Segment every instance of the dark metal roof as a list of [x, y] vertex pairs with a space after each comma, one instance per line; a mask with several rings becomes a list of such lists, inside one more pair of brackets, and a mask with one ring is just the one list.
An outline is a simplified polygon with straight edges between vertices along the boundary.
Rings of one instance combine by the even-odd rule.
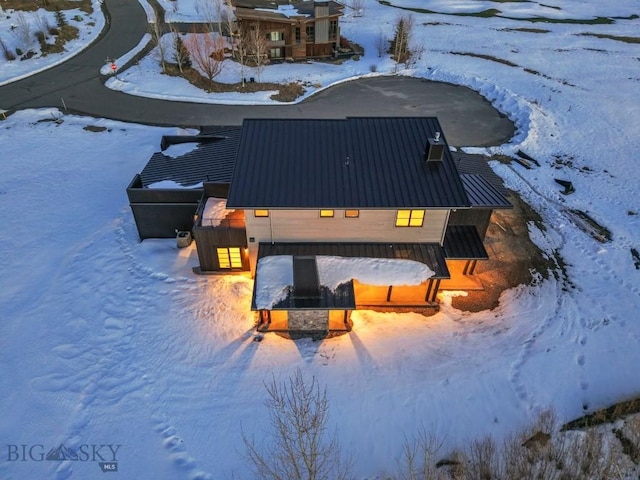
[[462, 152], [451, 152], [460, 174], [477, 174], [482, 176], [501, 194], [506, 198], [511, 192], [505, 187], [501, 178], [492, 169], [487, 162], [486, 156], [469, 154]]
[[443, 247], [436, 243], [323, 243], [279, 242], [277, 243], [259, 243], [258, 259], [269, 256], [276, 255], [311, 256], [334, 256], [347, 257], [399, 259], [413, 260], [425, 264], [435, 273], [433, 279], [447, 279], [451, 277], [446, 264]]
[[315, 257], [307, 257], [293, 256], [293, 293], [296, 298], [315, 298], [320, 296], [320, 286], [317, 265]]
[[167, 141], [171, 143], [184, 143], [189, 140], [200, 143], [197, 148], [181, 156], [174, 158], [158, 152], [153, 155], [140, 174], [143, 188], [162, 181], [171, 180], [186, 187], [207, 181], [222, 183], [230, 183], [232, 177], [241, 129], [241, 127], [224, 127], [217, 130], [209, 136], [198, 136], [179, 138], [172, 142], [172, 137], [167, 137]]
[[481, 175], [477, 174], [460, 174], [461, 178], [472, 207], [479, 208], [506, 209], [513, 208], [513, 205]]
[[444, 243], [444, 250], [447, 259], [458, 259], [462, 260], [481, 259], [487, 259], [489, 258], [482, 241], [475, 226], [455, 225], [447, 226]]
[[237, 159], [227, 205], [232, 208], [454, 208], [471, 206], [449, 150], [445, 150], [443, 161], [427, 165], [424, 156], [427, 139], [442, 130], [436, 117], [400, 117], [372, 118], [367, 117], [331, 120], [321, 119], [245, 119]]

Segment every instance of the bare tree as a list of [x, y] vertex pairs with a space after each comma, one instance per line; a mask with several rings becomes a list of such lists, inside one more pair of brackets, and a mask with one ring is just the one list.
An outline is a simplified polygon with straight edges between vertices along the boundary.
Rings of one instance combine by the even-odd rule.
[[224, 13], [226, 9], [225, 0], [211, 0], [213, 1], [216, 18], [217, 32], [221, 35], [223, 34], [222, 27], [223, 22], [224, 18]]
[[44, 15], [41, 10], [35, 17], [35, 24], [38, 31], [43, 33], [45, 37], [50, 35], [51, 25], [49, 20], [45, 13]]
[[165, 46], [162, 41], [163, 31], [163, 26], [161, 20], [156, 15], [151, 25], [152, 29], [151, 36], [152, 34], [152, 39], [155, 43], [158, 49], [157, 52], [158, 59], [160, 63], [163, 74], [166, 70], [166, 60], [165, 56], [166, 52]]
[[208, 28], [209, 32], [217, 31], [218, 33], [222, 33], [221, 29], [222, 25], [222, 15], [225, 8], [224, 0], [196, 0], [195, 10], [201, 15]]
[[359, 17], [363, 17], [365, 13], [365, 0], [351, 0], [350, 5], [349, 5], [352, 9], [354, 12], [354, 16]]
[[379, 58], [389, 51], [390, 42], [382, 27], [380, 27], [377, 35], [375, 39], [375, 45]]
[[309, 383], [304, 378], [299, 368], [293, 376], [282, 382], [277, 382], [274, 377], [271, 382], [265, 385], [267, 392], [267, 399], [265, 403], [269, 411], [270, 426], [269, 437], [260, 446], [243, 432], [243, 436], [248, 458], [254, 471], [255, 477], [266, 480], [344, 480], [350, 477], [350, 462], [345, 461], [336, 436], [327, 439], [327, 426], [329, 405], [325, 388], [321, 389], [314, 376]]
[[407, 68], [411, 68], [415, 66], [423, 57], [426, 49], [423, 43], [419, 42], [414, 42], [410, 47], [407, 58], [405, 64]]
[[224, 60], [224, 52], [225, 40], [219, 35], [210, 33], [200, 34], [193, 33], [186, 38], [184, 43], [189, 53], [191, 60], [206, 77], [211, 82], [221, 72]]
[[247, 33], [243, 31], [236, 46], [235, 57], [238, 61], [240, 65], [240, 69], [242, 86], [245, 87], [246, 77], [246, 64], [248, 57], [248, 46], [249, 42]]
[[249, 57], [253, 61], [258, 77], [258, 81], [261, 81], [261, 74], [265, 65], [269, 63], [268, 52], [269, 46], [266, 35], [259, 22], [250, 28], [247, 36]]
[[2, 39], [2, 37], [0, 37], [0, 50], [2, 50], [4, 57], [7, 61], [11, 61], [16, 59], [16, 55], [9, 49]]
[[11, 26], [11, 28], [20, 46], [21, 50], [27, 51], [31, 48], [33, 39], [31, 27], [23, 11], [19, 11], [16, 17], [16, 24]]
[[225, 32], [229, 39], [229, 43], [231, 47], [231, 52], [233, 57], [235, 57], [236, 40], [238, 39], [237, 24], [235, 16], [233, 9], [230, 5], [226, 5], [222, 13], [223, 28]]
[[399, 479], [404, 480], [437, 480], [444, 478], [444, 474], [438, 471], [437, 464], [438, 460], [438, 455], [441, 450], [443, 445], [443, 441], [437, 438], [433, 432], [429, 432], [422, 426], [417, 433], [412, 439], [406, 438], [402, 448], [402, 454], [399, 462]]

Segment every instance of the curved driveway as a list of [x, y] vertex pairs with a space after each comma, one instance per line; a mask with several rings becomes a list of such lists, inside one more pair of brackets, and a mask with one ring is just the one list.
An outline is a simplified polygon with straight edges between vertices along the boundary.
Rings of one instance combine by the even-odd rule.
[[104, 0], [109, 14], [106, 32], [87, 49], [64, 63], [19, 81], [0, 87], [0, 108], [13, 109], [52, 107], [63, 109], [63, 102], [69, 112], [130, 122], [157, 125], [193, 126], [210, 125], [240, 125], [243, 118], [258, 117], [297, 118], [342, 118], [348, 116], [438, 116], [450, 145], [484, 146], [501, 144], [509, 140], [513, 134], [513, 124], [495, 109], [482, 97], [468, 88], [407, 77], [379, 77], [348, 82], [327, 89], [298, 104], [293, 105], [231, 106], [168, 101], [134, 96], [111, 90], [105, 87], [99, 72], [107, 57], [118, 58], [135, 47], [146, 32], [147, 20], [144, 11], [135, 0]]

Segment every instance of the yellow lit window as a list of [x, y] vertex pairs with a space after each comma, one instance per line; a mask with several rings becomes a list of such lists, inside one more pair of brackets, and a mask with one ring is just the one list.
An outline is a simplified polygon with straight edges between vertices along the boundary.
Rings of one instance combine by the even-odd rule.
[[269, 215], [269, 210], [265, 209], [258, 209], [254, 210], [254, 216], [257, 217], [268, 217]]
[[229, 248], [217, 248], [217, 253], [219, 264], [219, 268], [224, 269], [238, 268], [242, 268], [241, 248], [231, 247]]
[[358, 218], [359, 216], [359, 210], [345, 210], [345, 218]]
[[327, 218], [329, 218], [334, 217], [334, 210], [320, 210], [320, 217]]
[[396, 220], [396, 226], [401, 227], [420, 227], [423, 225], [425, 210], [398, 210]]

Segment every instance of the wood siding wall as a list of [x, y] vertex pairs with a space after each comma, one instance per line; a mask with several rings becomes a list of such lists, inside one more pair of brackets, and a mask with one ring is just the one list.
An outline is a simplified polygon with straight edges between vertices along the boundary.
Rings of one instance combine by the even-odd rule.
[[404, 243], [441, 243], [447, 223], [448, 210], [426, 210], [423, 227], [395, 227], [396, 210], [360, 210], [359, 218], [344, 218], [344, 210], [335, 210], [333, 218], [320, 218], [318, 210], [270, 210], [270, 217], [255, 218], [252, 210], [246, 210], [245, 215], [246, 227], [251, 263], [251, 270], [255, 271], [258, 246], [260, 242], [377, 242]]
[[329, 19], [322, 19], [320, 20], [316, 20], [315, 25], [315, 44], [323, 44], [329, 42], [328, 34], [329, 28]]
[[241, 247], [243, 270], [249, 270], [250, 265], [248, 256], [244, 250], [246, 246], [246, 239], [245, 230], [240, 228], [223, 228], [201, 227], [194, 227], [193, 232], [194, 238], [196, 242], [197, 250], [201, 271], [216, 271], [220, 270], [217, 254], [217, 247]]

